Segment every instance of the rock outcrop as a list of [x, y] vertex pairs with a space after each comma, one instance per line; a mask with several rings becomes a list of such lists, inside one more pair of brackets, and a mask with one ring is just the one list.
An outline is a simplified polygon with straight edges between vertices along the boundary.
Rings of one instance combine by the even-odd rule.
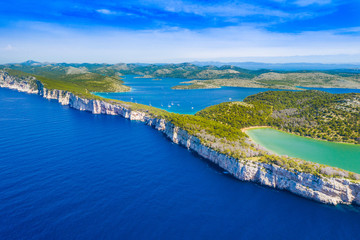
[[12, 89], [17, 90], [21, 92], [25, 92], [29, 93], [36, 94], [38, 93], [38, 89], [35, 83], [36, 81], [35, 79], [30, 77], [26, 79], [19, 78], [0, 71], [0, 87]]
[[196, 137], [188, 134], [186, 131], [163, 119], [153, 118], [145, 113], [140, 111], [133, 111], [120, 104], [113, 104], [100, 100], [85, 99], [66, 91], [46, 89], [41, 82], [34, 79], [24, 80], [11, 76], [4, 72], [0, 72], [0, 87], [15, 89], [22, 92], [37, 94], [47, 99], [52, 99], [57, 100], [60, 104], [69, 106], [82, 111], [88, 111], [94, 114], [103, 114], [118, 115], [131, 120], [141, 121], [164, 133], [170, 140], [195, 152], [200, 156], [216, 164], [227, 171], [236, 178], [240, 180], [255, 182], [270, 187], [289, 191], [300, 196], [324, 203], [336, 205], [337, 204], [355, 204], [360, 205], [360, 184], [352, 182], [343, 178], [319, 177], [311, 174], [295, 172], [274, 165], [251, 161], [243, 160], [239, 160], [218, 152], [206, 146], [202, 145], [200, 140]]

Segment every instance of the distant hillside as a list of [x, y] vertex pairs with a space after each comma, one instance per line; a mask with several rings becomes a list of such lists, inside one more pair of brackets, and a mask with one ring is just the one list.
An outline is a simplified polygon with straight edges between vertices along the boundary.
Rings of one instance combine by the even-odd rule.
[[[68, 63], [42, 63], [29, 60], [23, 63], [1, 65], [0, 68], [7, 68], [15, 70], [19, 70], [27, 73], [54, 78], [65, 75], [69, 78], [76, 78], [76, 75], [87, 74], [92, 76], [99, 75], [118, 79], [121, 75], [139, 75], [151, 78], [180, 78], [192, 80], [185, 85], [174, 86], [174, 89], [217, 88], [223, 86], [246, 87], [288, 89], [298, 89], [297, 86], [306, 87], [325, 87], [348, 88], [360, 88], [360, 74], [358, 69], [333, 70], [315, 71], [308, 70], [294, 71], [276, 71], [268, 69], [251, 70], [233, 65], [225, 65], [219, 66], [211, 65], [201, 66], [190, 63], [172, 64], [127, 64], [123, 63], [117, 64], [100, 64], [78, 63], [74, 64]], [[242, 63], [245, 64], [259, 64], [257, 63]]]
[[302, 62], [296, 63], [272, 63], [250, 62], [191, 62], [198, 66], [206, 66], [211, 65], [219, 67], [219, 66], [230, 65], [251, 70], [269, 69], [273, 70], [284, 71], [290, 71], [311, 70], [316, 70], [320, 71], [327, 70], [353, 71], [360, 73], [360, 64], [333, 64], [311, 63]]

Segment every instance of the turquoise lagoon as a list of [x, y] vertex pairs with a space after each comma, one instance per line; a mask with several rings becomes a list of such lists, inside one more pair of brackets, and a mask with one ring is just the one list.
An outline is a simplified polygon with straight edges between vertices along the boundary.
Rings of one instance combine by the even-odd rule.
[[313, 162], [319, 163], [341, 168], [347, 170], [358, 173], [360, 173], [360, 146], [352, 144], [338, 143], [330, 142], [303, 137], [270, 128], [257, 128], [247, 130], [246, 133], [257, 143], [263, 146], [267, 149], [278, 154], [299, 158]]

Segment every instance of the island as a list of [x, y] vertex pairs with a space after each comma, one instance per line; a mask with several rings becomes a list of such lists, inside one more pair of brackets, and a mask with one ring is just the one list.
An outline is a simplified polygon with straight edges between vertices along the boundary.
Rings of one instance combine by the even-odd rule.
[[302, 90], [302, 87], [315, 88], [348, 88], [359, 89], [360, 85], [360, 75], [356, 73], [349, 73], [330, 71], [325, 72], [313, 71], [287, 72], [267, 72], [263, 73], [254, 71], [252, 77], [242, 77], [237, 74], [220, 79], [217, 78], [211, 79], [185, 81], [180, 85], [174, 86], [173, 89], [198, 89], [219, 88], [224, 86], [231, 87], [269, 88], [296, 90]]
[[[244, 131], [247, 127], [268, 126], [287, 132], [318, 139], [355, 144], [359, 143], [359, 120], [360, 94], [333, 94], [317, 91], [269, 91], [247, 97], [243, 102], [227, 102], [209, 107], [193, 115], [172, 113], [146, 105], [103, 98], [92, 94], [92, 92], [105, 92], [130, 91], [129, 87], [123, 85], [120, 75], [130, 73], [139, 73], [140, 69], [166, 74], [166, 71], [157, 71], [163, 66], [117, 66], [81, 65], [55, 64], [37, 66], [38, 65], [5, 65], [0, 68], [0, 86], [38, 95], [47, 99], [55, 99], [60, 103], [82, 111], [88, 111], [94, 114], [103, 114], [118, 115], [131, 120], [141, 121], [163, 133], [173, 142], [185, 147], [221, 167], [239, 180], [250, 181], [274, 188], [286, 190], [300, 196], [324, 203], [333, 204], [360, 204], [360, 174], [333, 167], [286, 156], [280, 156], [265, 149], [251, 140]], [[355, 74], [351, 81], [358, 83]]]

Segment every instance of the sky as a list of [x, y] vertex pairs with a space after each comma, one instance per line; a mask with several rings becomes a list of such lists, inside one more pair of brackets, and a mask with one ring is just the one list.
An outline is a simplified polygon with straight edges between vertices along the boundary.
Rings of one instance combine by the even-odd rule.
[[235, 1], [201, 0], [197, 1], [187, 0], [126, 0], [104, 0], [100, 1], [76, 0], [12, 0], [2, 2], [0, 10], [0, 63], [21, 62], [30, 59], [43, 62], [84, 62], [109, 63], [132, 62], [154, 63], [204, 61], [225, 61], [290, 62], [351, 63], [360, 63], [360, 0], [249, 0]]

